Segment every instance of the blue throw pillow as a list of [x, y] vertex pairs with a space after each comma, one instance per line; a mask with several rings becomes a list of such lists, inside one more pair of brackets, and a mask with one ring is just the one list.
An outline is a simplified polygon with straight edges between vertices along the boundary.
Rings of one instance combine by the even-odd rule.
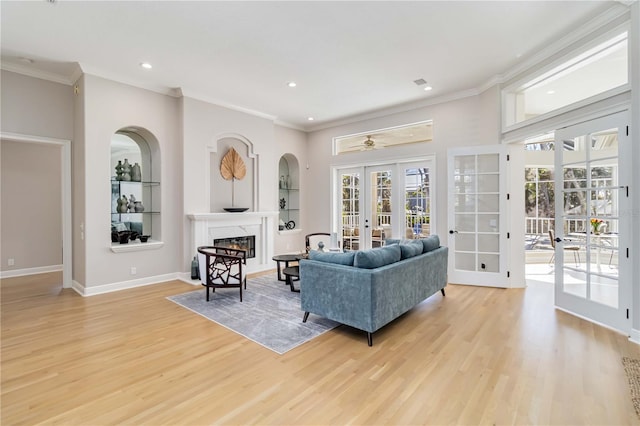
[[334, 263], [349, 266], [353, 266], [354, 262], [355, 252], [335, 253], [337, 252], [322, 252], [315, 250], [310, 250], [308, 259], [329, 263]]
[[401, 250], [399, 245], [396, 244], [387, 246], [378, 248], [355, 252], [354, 266], [359, 268], [372, 269], [399, 261], [401, 258]]
[[400, 243], [399, 246], [401, 250], [401, 259], [405, 259], [416, 256], [422, 254], [423, 250], [423, 243], [419, 240], [410, 240], [406, 243]]
[[425, 238], [419, 240], [422, 241], [424, 247], [423, 248], [423, 253], [427, 253], [428, 252], [436, 249], [440, 247], [440, 244], [439, 237], [435, 234]]

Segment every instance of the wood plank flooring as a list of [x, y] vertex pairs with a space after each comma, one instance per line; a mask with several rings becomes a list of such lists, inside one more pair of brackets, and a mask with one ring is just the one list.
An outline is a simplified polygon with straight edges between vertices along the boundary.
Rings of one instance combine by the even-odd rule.
[[435, 295], [374, 335], [374, 347], [367, 347], [366, 334], [343, 325], [281, 356], [167, 300], [168, 296], [196, 289], [188, 284], [176, 281], [86, 298], [60, 286], [59, 272], [1, 280], [1, 424], [6, 425], [58, 424], [105, 425], [110, 424], [189, 425], [212, 424], [299, 424], [311, 425], [360, 424], [448, 424], [623, 425], [640, 424], [632, 406], [621, 356], [640, 357], [640, 347], [629, 342], [627, 337], [556, 310], [552, 306], [552, 289], [538, 284], [523, 290], [457, 286], [447, 286], [447, 296]]

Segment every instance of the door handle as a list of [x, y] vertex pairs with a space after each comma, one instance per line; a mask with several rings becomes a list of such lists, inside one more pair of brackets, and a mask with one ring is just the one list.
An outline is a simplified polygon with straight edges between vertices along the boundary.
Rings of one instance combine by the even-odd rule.
[[557, 236], [554, 240], [559, 243], [559, 242], [563, 242], [563, 239], [562, 239], [558, 237]]
[[458, 233], [458, 231], [456, 230], [449, 230], [450, 235], [451, 234]]

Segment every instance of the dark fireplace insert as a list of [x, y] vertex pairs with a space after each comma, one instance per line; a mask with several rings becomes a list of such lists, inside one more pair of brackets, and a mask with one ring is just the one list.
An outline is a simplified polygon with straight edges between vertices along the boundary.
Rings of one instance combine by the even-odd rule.
[[214, 246], [218, 246], [246, 250], [247, 254], [247, 258], [255, 258], [255, 236], [246, 236], [226, 238], [214, 239]]

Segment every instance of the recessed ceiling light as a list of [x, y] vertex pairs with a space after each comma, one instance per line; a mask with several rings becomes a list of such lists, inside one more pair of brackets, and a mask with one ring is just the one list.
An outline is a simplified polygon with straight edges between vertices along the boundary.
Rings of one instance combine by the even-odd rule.
[[308, 117], [308, 121], [314, 121], [314, 117]]
[[431, 91], [433, 89], [432, 86], [428, 85], [424, 87], [424, 90], [427, 91]]
[[287, 83], [288, 87], [291, 87], [292, 88], [297, 86], [297, 84], [293, 81]]
[[545, 93], [550, 94], [554, 94], [555, 92], [555, 90], [549, 90]]
[[152, 67], [153, 66], [149, 63], [147, 62], [143, 62], [139, 65], [143, 68], [147, 69], [151, 69]]

